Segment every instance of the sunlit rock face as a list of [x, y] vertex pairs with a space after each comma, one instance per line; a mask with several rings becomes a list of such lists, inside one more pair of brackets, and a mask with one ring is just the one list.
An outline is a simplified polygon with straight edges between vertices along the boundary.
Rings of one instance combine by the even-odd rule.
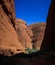
[[12, 51], [12, 54], [16, 53], [20, 52], [22, 49], [23, 51], [23, 49], [18, 39], [17, 35], [15, 31], [15, 24], [14, 26], [15, 21], [15, 17], [14, 4], [14, 0], [0, 0], [0, 54], [9, 55], [7, 56], [11, 55], [10, 51], [11, 53]]
[[15, 25], [18, 37], [19, 40], [21, 44], [24, 48], [25, 49], [29, 48], [32, 49], [32, 44], [30, 36], [28, 35], [29, 33], [29, 29], [28, 29], [26, 24], [24, 20], [18, 19], [16, 19], [16, 24]]
[[44, 38], [42, 44], [41, 49], [47, 49], [45, 48], [49, 49], [48, 48], [52, 49], [55, 48], [55, 28], [54, 30], [55, 26], [55, 0], [52, 0], [52, 1], [49, 11], [47, 19], [47, 23], [45, 33]]
[[0, 12], [2, 8], [3, 9], [3, 13], [7, 15], [6, 16], [5, 19], [6, 17], [13, 26], [14, 26], [15, 14], [15, 12], [14, 7], [15, 9], [14, 4], [14, 0], [1, 0], [0, 3], [1, 7], [0, 5]]
[[41, 44], [44, 36], [45, 26], [46, 28], [46, 23], [38, 23], [34, 24], [27, 27], [33, 32], [29, 34], [33, 34], [31, 35], [32, 43], [34, 48], [40, 50]]

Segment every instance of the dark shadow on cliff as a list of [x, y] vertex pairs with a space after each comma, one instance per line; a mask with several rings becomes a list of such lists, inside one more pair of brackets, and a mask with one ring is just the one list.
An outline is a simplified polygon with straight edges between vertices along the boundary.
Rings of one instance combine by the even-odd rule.
[[55, 46], [55, 28], [54, 30], [55, 26], [55, 0], [52, 0], [51, 6], [50, 6], [47, 18], [47, 22], [45, 23], [47, 23], [45, 32], [43, 41], [41, 46], [41, 50], [42, 49], [48, 48], [46, 49], [50, 48], [54, 48]]

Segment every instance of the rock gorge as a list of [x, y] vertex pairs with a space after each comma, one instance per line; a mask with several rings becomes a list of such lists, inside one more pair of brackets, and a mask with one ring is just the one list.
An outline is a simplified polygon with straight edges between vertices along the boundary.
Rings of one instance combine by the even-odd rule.
[[[47, 23], [46, 24], [44, 23], [40, 23], [29, 26], [27, 26], [25, 22], [23, 20], [17, 19], [16, 20], [15, 13], [14, 0], [0, 0], [0, 64], [3, 65], [55, 65], [55, 43], [54, 45], [55, 41], [55, 29], [54, 31], [55, 25], [55, 21], [54, 23], [55, 19], [55, 0], [52, 0], [51, 5], [49, 9], [47, 20]], [[34, 48], [32, 47], [40, 49], [39, 51], [34, 53], [28, 54], [26, 54], [24, 49], [27, 48]], [[45, 34], [44, 32], [45, 29]], [[45, 28], [46, 25], [46, 29]], [[28, 44], [27, 42], [28, 40]], [[41, 42], [43, 43], [40, 43]]]
[[[1, 54], [5, 54], [6, 55], [7, 54], [8, 55], [12, 49], [12, 52], [16, 53], [21, 52], [23, 51], [24, 53], [24, 49], [28, 48], [32, 49], [33, 47], [34, 46], [32, 41], [33, 41], [31, 37], [33, 37], [33, 34], [36, 34], [34, 33], [33, 32], [31, 29], [28, 28], [31, 26], [27, 26], [25, 21], [24, 21], [20, 19], [16, 19], [15, 15], [16, 17], [15, 13], [14, 0], [4, 0], [0, 1], [0, 13], [1, 11], [0, 18], [0, 51], [4, 51], [2, 52], [0, 52]], [[40, 48], [40, 44], [38, 42], [37, 45], [39, 44], [39, 48]], [[4, 52], [7, 51], [7, 53]], [[44, 24], [44, 23], [43, 22], [43, 24]], [[41, 26], [42, 26], [42, 25], [41, 24]], [[40, 28], [41, 30], [41, 27]], [[44, 32], [44, 31], [43, 30], [43, 32]], [[43, 36], [42, 35], [42, 37], [43, 37]], [[4, 38], [5, 38], [5, 39], [4, 40]], [[35, 48], [36, 48], [36, 47], [35, 46]], [[17, 48], [17, 49], [16, 50], [16, 48]], [[9, 51], [9, 52], [8, 53], [8, 51]]]

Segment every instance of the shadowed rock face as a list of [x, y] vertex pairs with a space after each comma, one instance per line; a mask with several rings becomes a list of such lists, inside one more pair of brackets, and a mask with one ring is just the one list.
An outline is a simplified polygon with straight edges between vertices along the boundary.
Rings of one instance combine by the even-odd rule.
[[[31, 30], [29, 31], [32, 31], [32, 35], [30, 36], [32, 40], [33, 47], [39, 50], [41, 46], [42, 41], [44, 36], [44, 34], [46, 23], [36, 23], [38, 24], [34, 24], [27, 27]], [[30, 34], [31, 34], [31, 33], [30, 32]]]
[[16, 50], [23, 49], [22, 46], [21, 46], [16, 33], [14, 29], [14, 25], [15, 27], [14, 22], [15, 17], [14, 6], [14, 0], [0, 0], [0, 54], [8, 55], [12, 55], [10, 54], [9, 54], [12, 50], [12, 54], [14, 51], [14, 53], [19, 52]]
[[16, 24], [15, 25], [18, 36], [18, 38], [20, 42], [24, 49], [28, 48], [32, 49], [32, 44], [31, 39], [28, 34], [29, 32], [29, 30], [26, 25], [25, 21], [24, 21], [20, 19], [16, 19]]
[[47, 23], [45, 33], [44, 38], [42, 44], [41, 49], [50, 48], [55, 48], [55, 28], [54, 30], [55, 26], [55, 0], [52, 0], [52, 1], [49, 11], [47, 19]]

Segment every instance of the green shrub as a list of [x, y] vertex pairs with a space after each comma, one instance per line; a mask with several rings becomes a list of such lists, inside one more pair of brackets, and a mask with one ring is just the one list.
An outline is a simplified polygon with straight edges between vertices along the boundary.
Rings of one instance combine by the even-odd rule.
[[28, 48], [24, 50], [28, 53], [28, 54], [37, 52], [39, 50], [32, 48], [34, 49], [30, 49]]

